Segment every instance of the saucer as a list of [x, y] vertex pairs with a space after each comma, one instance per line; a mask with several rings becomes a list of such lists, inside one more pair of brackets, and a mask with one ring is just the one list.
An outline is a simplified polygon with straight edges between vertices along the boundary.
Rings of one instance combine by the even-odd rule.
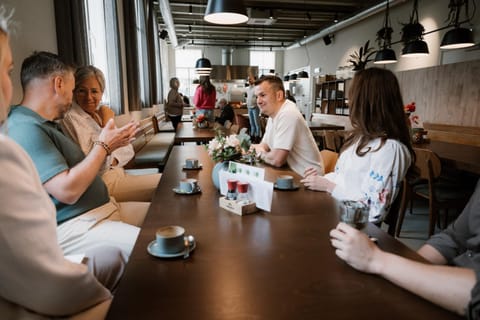
[[201, 188], [199, 186], [198, 188], [190, 192], [185, 191], [177, 187], [176, 187], [172, 189], [175, 193], [179, 194], [188, 195], [196, 194], [201, 192]]
[[182, 167], [183, 170], [201, 170], [202, 168], [202, 164], [200, 164], [196, 167], [186, 167], [184, 164]]
[[278, 187], [277, 183], [274, 183], [274, 188], [278, 190], [289, 191], [294, 191], [299, 189], [300, 185], [295, 183], [294, 183], [292, 188], [284, 188]]
[[[153, 256], [161, 258], [173, 258], [180, 257], [184, 256], [184, 255], [186, 248], [183, 250], [177, 253], [163, 253], [158, 251], [157, 246], [156, 240], [152, 240], [147, 247], [147, 252]], [[196, 247], [196, 241], [194, 240], [189, 249], [191, 253]], [[189, 236], [185, 236], [185, 240], [187, 237]]]

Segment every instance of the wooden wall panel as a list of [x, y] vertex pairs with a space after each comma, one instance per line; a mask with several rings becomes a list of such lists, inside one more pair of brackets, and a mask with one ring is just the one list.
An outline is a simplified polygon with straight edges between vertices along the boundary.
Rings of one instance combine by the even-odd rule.
[[400, 84], [405, 105], [406, 104], [415, 100], [417, 109], [415, 113], [419, 116], [421, 122], [427, 122], [476, 127], [480, 126], [480, 60], [464, 62], [433, 67], [399, 72], [397, 74]]

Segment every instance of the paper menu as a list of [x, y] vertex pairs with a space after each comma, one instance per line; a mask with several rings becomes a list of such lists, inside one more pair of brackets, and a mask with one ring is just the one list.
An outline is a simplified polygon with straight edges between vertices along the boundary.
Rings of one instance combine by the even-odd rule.
[[256, 203], [256, 207], [270, 213], [273, 196], [273, 183], [264, 180], [265, 173], [264, 169], [230, 161], [229, 171], [220, 171], [219, 173], [220, 193], [225, 196], [227, 192], [227, 179], [234, 179], [249, 183], [248, 194], [249, 199]]

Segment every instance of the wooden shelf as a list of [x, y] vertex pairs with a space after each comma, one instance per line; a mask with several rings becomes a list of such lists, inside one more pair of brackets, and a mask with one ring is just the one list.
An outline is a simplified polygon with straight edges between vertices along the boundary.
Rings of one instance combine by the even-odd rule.
[[[320, 108], [320, 113], [328, 114], [341, 115], [348, 115], [349, 113], [346, 94], [349, 80], [337, 80], [324, 82], [316, 85], [315, 91], [316, 103]], [[318, 101], [320, 104], [318, 105]]]

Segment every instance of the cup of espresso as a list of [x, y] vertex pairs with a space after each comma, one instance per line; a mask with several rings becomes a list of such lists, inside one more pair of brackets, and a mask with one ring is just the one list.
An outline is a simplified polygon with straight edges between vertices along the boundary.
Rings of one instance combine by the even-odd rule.
[[278, 175], [276, 182], [277, 188], [284, 189], [291, 189], [294, 187], [293, 180], [293, 176], [289, 175], [280, 175], [279, 177]]
[[198, 159], [192, 158], [187, 158], [185, 161], [185, 168], [192, 169], [197, 168], [199, 166]]
[[180, 252], [185, 249], [185, 240], [184, 242], [185, 229], [180, 226], [166, 226], [156, 229], [156, 245], [159, 252], [164, 253], [171, 254]]
[[369, 220], [369, 213], [370, 209], [368, 205], [364, 203], [359, 201], [346, 200], [338, 201], [339, 220], [359, 230], [365, 228]]
[[192, 192], [196, 191], [198, 188], [198, 181], [195, 179], [191, 178], [181, 179], [179, 187], [181, 191], [189, 193]]

